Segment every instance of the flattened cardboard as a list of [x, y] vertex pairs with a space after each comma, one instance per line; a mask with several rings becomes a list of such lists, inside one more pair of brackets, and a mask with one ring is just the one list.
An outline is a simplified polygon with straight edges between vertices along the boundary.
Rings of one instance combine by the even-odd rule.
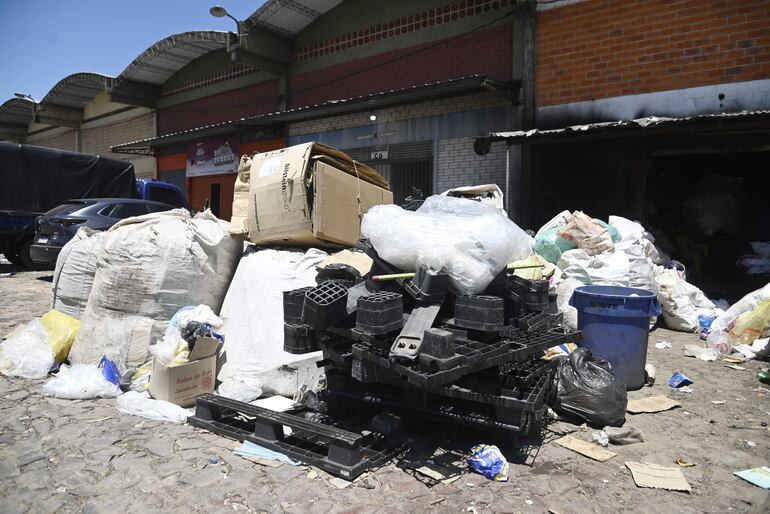
[[[360, 181], [355, 174], [350, 174], [328, 163], [343, 164], [342, 156], [349, 160], [345, 154], [317, 143], [307, 143], [257, 155], [253, 159], [250, 174], [248, 224], [249, 241], [256, 244], [315, 245], [334, 244], [352, 246], [360, 236], [360, 222], [363, 215], [371, 206], [383, 203], [392, 203], [392, 192], [363, 179], [380, 178], [372, 169], [362, 165], [356, 167]], [[333, 157], [322, 161], [313, 157], [319, 153]]]
[[639, 399], [629, 401], [627, 405], [627, 412], [634, 414], [643, 413], [653, 413], [665, 411], [681, 405], [679, 402], [664, 396], [660, 395]]
[[617, 455], [616, 453], [604, 449], [592, 443], [587, 442], [570, 435], [568, 435], [554, 441], [556, 444], [581, 454], [599, 462], [603, 462]]
[[654, 464], [634, 462], [625, 462], [626, 467], [631, 471], [635, 483], [639, 487], [691, 492], [691, 488], [680, 468], [667, 467]]

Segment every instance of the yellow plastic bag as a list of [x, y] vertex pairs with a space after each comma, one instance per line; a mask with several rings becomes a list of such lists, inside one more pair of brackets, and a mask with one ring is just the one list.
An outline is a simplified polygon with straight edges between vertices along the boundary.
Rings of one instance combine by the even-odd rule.
[[80, 328], [80, 321], [57, 310], [51, 310], [45, 314], [40, 318], [40, 322], [46, 330], [48, 334], [51, 349], [55, 356], [55, 362], [60, 363], [64, 362], [67, 358], [71, 347]]
[[733, 328], [729, 334], [732, 340], [737, 341], [737, 344], [750, 344], [761, 335], [763, 331], [770, 321], [770, 298], [761, 302], [752, 310], [744, 313], [737, 319]]

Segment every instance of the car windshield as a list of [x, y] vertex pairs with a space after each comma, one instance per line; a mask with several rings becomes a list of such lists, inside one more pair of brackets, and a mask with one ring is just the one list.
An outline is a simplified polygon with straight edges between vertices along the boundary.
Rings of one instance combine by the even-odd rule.
[[45, 215], [50, 217], [53, 216], [65, 216], [73, 213], [87, 206], [86, 202], [69, 202], [60, 205], [46, 212]]

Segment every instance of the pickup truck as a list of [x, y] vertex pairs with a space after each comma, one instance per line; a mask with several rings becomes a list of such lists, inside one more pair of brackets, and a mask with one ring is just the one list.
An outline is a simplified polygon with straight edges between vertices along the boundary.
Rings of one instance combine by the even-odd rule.
[[88, 198], [131, 198], [155, 201], [189, 209], [184, 193], [177, 185], [161, 181], [146, 179], [136, 179], [133, 163], [119, 159], [40, 147], [31, 145], [0, 142], [0, 252], [13, 263], [32, 270], [36, 267], [30, 255], [35, 233], [35, 218], [68, 200]]

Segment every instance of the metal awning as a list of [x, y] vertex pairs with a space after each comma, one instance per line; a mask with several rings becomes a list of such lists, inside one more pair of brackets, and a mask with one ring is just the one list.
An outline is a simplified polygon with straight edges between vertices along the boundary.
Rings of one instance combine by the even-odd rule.
[[249, 26], [266, 29], [283, 36], [292, 37], [330, 10], [340, 4], [343, 0], [268, 0], [244, 22]]
[[478, 141], [486, 142], [505, 141], [509, 144], [539, 144], [604, 139], [612, 139], [642, 136], [652, 136], [679, 132], [717, 134], [721, 132], [735, 133], [737, 131], [753, 132], [770, 130], [770, 111], [744, 111], [733, 113], [708, 114], [690, 117], [676, 118], [652, 116], [630, 120], [622, 120], [571, 126], [557, 129], [537, 129], [509, 132], [499, 132], [477, 137]]
[[85, 72], [72, 74], [59, 81], [46, 95], [39, 104], [48, 104], [67, 107], [75, 109], [81, 110], [99, 94], [106, 91], [111, 87], [113, 78], [102, 74]]
[[188, 141], [196, 137], [212, 136], [247, 128], [268, 127], [286, 123], [317, 119], [332, 116], [362, 112], [462, 95], [480, 91], [486, 79], [480, 74], [453, 79], [337, 100], [333, 100], [288, 110], [228, 121], [128, 143], [112, 146], [112, 152], [145, 155], [153, 155], [155, 148]]

